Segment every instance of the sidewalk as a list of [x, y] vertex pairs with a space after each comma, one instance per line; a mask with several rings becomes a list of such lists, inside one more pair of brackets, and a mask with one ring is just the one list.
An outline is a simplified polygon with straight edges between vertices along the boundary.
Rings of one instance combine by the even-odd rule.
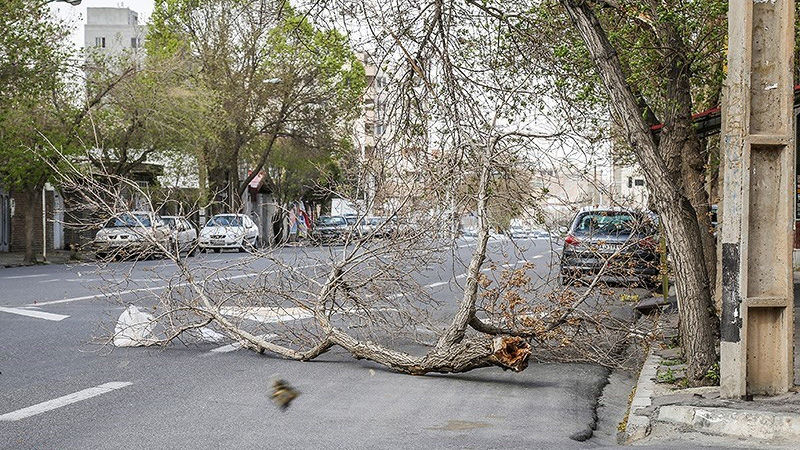
[[[33, 264], [64, 264], [70, 262], [75, 262], [86, 261], [88, 257], [78, 252], [74, 252], [67, 250], [53, 250], [47, 252], [47, 260], [43, 262], [41, 254], [35, 255], [36, 262]], [[24, 252], [0, 252], [0, 268], [7, 267], [13, 267], [24, 266]]]
[[[789, 393], [773, 397], [756, 396], [751, 400], [720, 399], [719, 386], [681, 388], [685, 368], [677, 347], [677, 313], [665, 313], [661, 315], [660, 327], [664, 336], [658, 341], [654, 342], [642, 368], [631, 401], [628, 418], [625, 424], [625, 443], [637, 445], [672, 445], [678, 442], [690, 442], [697, 445], [706, 445], [744, 447], [797, 448], [800, 437], [800, 392], [795, 388]], [[798, 342], [798, 319], [796, 314], [795, 319], [795, 384], [798, 378]], [[800, 287], [795, 279], [795, 309], [800, 308]], [[718, 382], [718, 374], [711, 374], [711, 378], [717, 377]]]

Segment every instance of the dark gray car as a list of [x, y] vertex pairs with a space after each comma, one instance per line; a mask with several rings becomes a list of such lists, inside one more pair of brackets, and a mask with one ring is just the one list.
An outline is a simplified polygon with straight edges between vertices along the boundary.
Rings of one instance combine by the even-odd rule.
[[343, 241], [350, 229], [348, 222], [345, 217], [339, 216], [321, 216], [314, 224], [311, 235], [312, 239], [315, 243], [325, 243]]
[[621, 278], [635, 278], [648, 288], [654, 287], [657, 282], [656, 278], [659, 272], [659, 258], [654, 224], [651, 216], [644, 213], [615, 209], [591, 208], [580, 211], [574, 219], [564, 240], [561, 262], [560, 275], [562, 284], [568, 284], [588, 275], [595, 275], [603, 271], [602, 276]]

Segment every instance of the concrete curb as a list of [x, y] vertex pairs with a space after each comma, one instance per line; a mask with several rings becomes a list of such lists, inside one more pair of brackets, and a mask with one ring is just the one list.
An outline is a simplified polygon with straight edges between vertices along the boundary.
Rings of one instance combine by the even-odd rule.
[[629, 443], [646, 437], [650, 431], [650, 420], [649, 413], [646, 409], [651, 406], [653, 391], [658, 365], [661, 358], [654, 354], [654, 348], [651, 347], [646, 358], [639, 375], [636, 386], [635, 394], [630, 404], [628, 418], [625, 430], [625, 442]]
[[724, 408], [690, 406], [680, 405], [664, 405], [659, 410], [657, 420], [661, 422], [667, 422], [690, 426], [698, 431], [713, 434], [765, 440], [795, 440], [800, 439], [800, 414], [739, 410]]

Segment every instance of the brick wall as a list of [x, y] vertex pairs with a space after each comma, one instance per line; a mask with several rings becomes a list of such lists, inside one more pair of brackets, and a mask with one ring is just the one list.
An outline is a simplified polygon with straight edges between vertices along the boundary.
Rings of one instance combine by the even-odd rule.
[[[28, 206], [26, 196], [18, 192], [12, 192], [11, 197], [15, 203], [14, 214], [11, 218], [11, 229], [10, 252], [25, 252], [25, 212]], [[34, 254], [42, 254], [42, 225], [41, 196], [37, 195], [35, 201], [35, 212], [33, 224], [34, 237], [33, 242]], [[47, 247], [48, 251], [53, 250], [53, 244], [52, 233], [53, 227], [52, 223], [53, 215], [53, 191], [46, 191], [47, 225]]]

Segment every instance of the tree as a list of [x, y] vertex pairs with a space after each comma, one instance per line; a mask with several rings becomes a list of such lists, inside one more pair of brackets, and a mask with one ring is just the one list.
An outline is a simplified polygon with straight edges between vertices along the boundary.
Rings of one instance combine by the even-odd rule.
[[[125, 53], [110, 57], [90, 53], [87, 65], [89, 92], [116, 84], [91, 111], [90, 120], [83, 121], [77, 135], [80, 141], [95, 150], [85, 154], [93, 165], [105, 167], [113, 175], [127, 176], [139, 166], [154, 159], [162, 163], [171, 159], [180, 159], [183, 155], [195, 157], [197, 147], [212, 138], [215, 119], [213, 95], [199, 86], [194, 86], [185, 81], [189, 70], [180, 59], [157, 54], [145, 57], [135, 54]], [[115, 81], [122, 73], [128, 73], [123, 79]]]
[[[277, 249], [252, 250], [264, 272], [227, 279], [218, 277], [219, 271], [191, 263], [168, 249], [160, 248], [179, 269], [176, 279], [148, 305], [157, 334], [142, 345], [167, 345], [204, 327], [213, 327], [251, 349], [306, 362], [337, 346], [359, 359], [367, 359], [395, 370], [413, 374], [460, 372], [491, 365], [518, 371], [524, 369], [534, 346], [559, 350], [583, 346], [583, 357], [610, 366], [624, 364], [624, 347], [641, 332], [603, 311], [602, 293], [596, 290], [602, 271], [582, 293], [548, 283], [531, 284], [530, 263], [518, 268], [500, 269], [502, 255], [488, 253], [490, 210], [494, 202], [507, 202], [513, 197], [494, 187], [503, 173], [513, 173], [520, 156], [540, 149], [536, 141], [554, 137], [551, 133], [535, 132], [511, 125], [530, 113], [520, 105], [539, 96], [536, 78], [521, 78], [512, 64], [495, 71], [498, 53], [495, 43], [505, 35], [493, 17], [474, 9], [450, 8], [438, 2], [435, 8], [409, 4], [404, 8], [389, 8], [386, 15], [371, 15], [378, 29], [391, 31], [398, 22], [404, 25], [402, 36], [388, 32], [379, 35], [381, 47], [400, 55], [386, 70], [397, 83], [387, 99], [389, 122], [411, 125], [395, 128], [381, 144], [380, 160], [367, 165], [396, 185], [388, 214], [397, 220], [395, 229], [384, 240], [349, 229], [343, 245], [320, 251], [299, 249], [288, 262]], [[441, 217], [448, 204], [475, 205], [479, 229], [474, 252], [465, 260], [454, 261], [454, 266], [464, 268], [462, 291], [444, 309], [414, 277], [440, 258], [443, 250], [456, 250]], [[63, 172], [65, 182], [87, 197], [87, 201], [112, 196], [107, 185], [97, 185], [95, 176]], [[247, 320], [259, 311], [298, 318], [280, 322]], [[411, 350], [396, 343], [403, 338], [419, 345]], [[418, 338], [420, 328], [432, 337]], [[278, 338], [264, 338], [267, 333], [279, 334]], [[125, 333], [124, 322], [116, 333]], [[405, 21], [407, 15], [420, 20]], [[392, 227], [391, 220], [380, 226]]]
[[[215, 139], [204, 146], [210, 189], [215, 192], [223, 193], [229, 208], [236, 208], [249, 183], [265, 166], [276, 143], [283, 137], [302, 142], [309, 146], [333, 148], [350, 134], [349, 125], [359, 110], [359, 99], [364, 87], [363, 67], [348, 47], [346, 37], [335, 31], [317, 31], [305, 17], [298, 15], [287, 5], [267, 1], [249, 2], [226, 0], [199, 3], [179, 0], [163, 0], [156, 3], [148, 48], [155, 52], [173, 52], [181, 55], [197, 69], [192, 79], [214, 94], [222, 115]], [[253, 156], [250, 175], [240, 179], [239, 169], [248, 154]]]
[[51, 140], [59, 146], [63, 141], [64, 123], [64, 111], [59, 111], [59, 107], [71, 108], [66, 99], [65, 85], [61, 77], [66, 70], [70, 55], [64, 42], [68, 31], [64, 24], [50, 18], [46, 5], [34, 1], [20, 0], [11, 0], [0, 5], [0, 26], [4, 31], [0, 37], [0, 160], [5, 161], [0, 170], [0, 182], [5, 188], [22, 193], [26, 206], [24, 210], [25, 236], [25, 263], [32, 263], [34, 258], [33, 235], [35, 215], [41, 200], [41, 191], [51, 172], [46, 164], [31, 149], [41, 148], [42, 140], [38, 133], [42, 131], [56, 131], [58, 135], [51, 134]]
[[5, 31], [0, 39], [0, 143], [0, 159], [10, 162], [0, 169], [0, 181], [8, 188], [22, 193], [27, 205], [24, 211], [25, 235], [25, 263], [33, 263], [33, 226], [36, 213], [39, 209], [41, 191], [52, 174], [52, 165], [81, 146], [78, 131], [84, 120], [119, 83], [126, 79], [131, 72], [131, 68], [123, 69], [99, 83], [87, 85], [85, 89], [77, 81], [81, 75], [75, 70], [80, 68], [66, 39], [69, 29], [64, 23], [51, 18], [46, 3], [23, 0], [14, 0], [0, 5], [0, 25]]
[[[282, 236], [282, 225], [292, 202], [301, 201], [308, 205], [317, 204], [325, 204], [330, 198], [335, 185], [341, 181], [340, 155], [353, 149], [344, 140], [340, 148], [318, 147], [299, 140], [284, 138], [276, 141], [265, 165], [266, 183], [270, 190], [273, 200], [279, 207], [272, 219], [273, 229], [276, 236]], [[253, 161], [261, 155], [253, 155]]]
[[[716, 250], [712, 231], [706, 179], [714, 180], [714, 156], [693, 131], [691, 112], [718, 104], [724, 68], [726, 2], [715, 0], [687, 3], [644, 0], [568, 0], [533, 2], [480, 2], [466, 0], [508, 26], [510, 54], [529, 55], [523, 62], [537, 76], [549, 81], [557, 115], [570, 123], [594, 116], [602, 118], [573, 128], [573, 132], [586, 126], [616, 128], [644, 173], [654, 207], [661, 216], [673, 261], [679, 302], [681, 345], [689, 364], [688, 375], [693, 382], [702, 382], [715, 361], [719, 325], [712, 297], [712, 284], [716, 277]], [[614, 124], [604, 124], [605, 111], [609, 111]], [[652, 131], [657, 124], [659, 132]]]
[[[691, 115], [697, 106], [718, 99], [723, 55], [725, 2], [713, 0], [680, 5], [646, 0], [621, 2], [573, 0], [559, 0], [581, 41], [605, 89], [612, 113], [644, 174], [663, 223], [673, 260], [679, 301], [681, 345], [688, 362], [688, 377], [695, 382], [701, 381], [716, 361], [715, 345], [718, 337], [718, 323], [712, 298], [716, 253], [711, 233], [708, 198], [704, 183], [707, 157], [692, 127]], [[657, 140], [650, 128], [659, 122], [664, 123]], [[542, 10], [555, 7], [554, 2], [542, 2]]]

